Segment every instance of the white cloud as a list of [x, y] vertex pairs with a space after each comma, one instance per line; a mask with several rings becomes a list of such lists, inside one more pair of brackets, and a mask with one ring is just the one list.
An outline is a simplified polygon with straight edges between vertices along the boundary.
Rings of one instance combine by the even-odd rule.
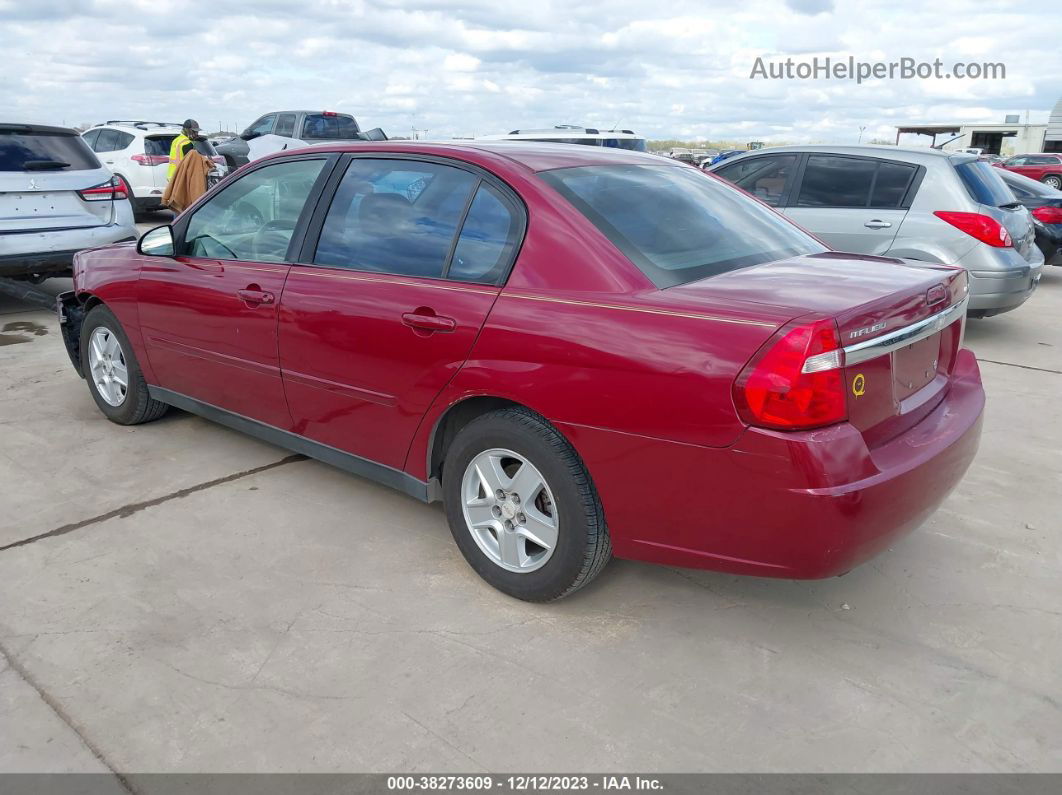
[[[190, 0], [177, 4], [146, 0], [0, 0], [0, 51], [4, 51], [7, 81], [0, 95], [0, 119], [73, 124], [110, 118], [199, 118], [206, 128], [244, 126], [265, 111], [315, 106], [354, 113], [365, 127], [380, 126], [397, 134], [426, 128], [439, 137], [572, 123], [610, 127], [616, 123], [656, 138], [690, 135], [722, 139], [854, 141], [859, 135], [891, 138], [892, 125], [900, 122], [1002, 119], [1004, 114], [1032, 110], [1032, 119], [1043, 119], [1062, 91], [1057, 31], [1044, 23], [1043, 0], [985, 0], [972, 11], [967, 0], [865, 0], [854, 4], [827, 0], [751, 0], [744, 4], [683, 0], [654, 4], [638, 0], [543, 1], [521, 5], [485, 0], [327, 0], [294, 4], [286, 0]], [[902, 58], [1005, 62], [1006, 80], [876, 80], [862, 84], [833, 80], [750, 81], [754, 61], [817, 56], [890, 61]]]

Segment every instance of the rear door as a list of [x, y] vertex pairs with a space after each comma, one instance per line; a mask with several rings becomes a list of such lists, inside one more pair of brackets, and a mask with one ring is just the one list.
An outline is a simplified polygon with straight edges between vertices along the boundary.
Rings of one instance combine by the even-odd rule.
[[164, 190], [168, 182], [167, 176], [170, 148], [177, 133], [145, 136], [144, 140], [144, 153], [142, 163], [150, 172], [151, 181], [154, 187]]
[[882, 159], [829, 154], [809, 154], [799, 184], [794, 189], [784, 213], [836, 250], [867, 254], [882, 255], [888, 251], [909, 209], [911, 192], [920, 168], [909, 164]]
[[292, 424], [281, 384], [277, 343], [277, 309], [290, 265], [289, 248], [297, 248], [304, 218], [323, 182], [331, 160], [324, 155], [274, 161], [239, 176], [188, 215], [183, 215], [175, 228], [178, 256], [143, 258], [138, 290], [140, 322], [150, 362], [159, 386], [216, 407], [287, 430]]
[[97, 227], [113, 223], [115, 210], [113, 200], [86, 200], [79, 192], [110, 180], [110, 173], [104, 169], [83, 139], [72, 131], [66, 132], [56, 128], [36, 128], [24, 125], [0, 125], [0, 234], [32, 233], [37, 231]]
[[402, 467], [413, 433], [432, 400], [462, 366], [511, 266], [526, 220], [509, 190], [483, 173], [457, 163], [406, 158], [356, 157], [349, 159], [330, 204], [321, 207], [308, 233], [302, 263], [292, 267], [281, 302], [280, 351], [285, 389], [298, 434], [396, 469]]

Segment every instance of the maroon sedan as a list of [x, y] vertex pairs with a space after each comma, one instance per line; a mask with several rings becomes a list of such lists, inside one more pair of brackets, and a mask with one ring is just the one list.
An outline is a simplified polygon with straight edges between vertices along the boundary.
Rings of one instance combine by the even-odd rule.
[[521, 599], [549, 601], [593, 580], [612, 556], [788, 579], [843, 574], [925, 520], [963, 476], [978, 446], [984, 397], [975, 358], [962, 344], [968, 284], [962, 268], [835, 253], [763, 204], [710, 175], [651, 155], [554, 144], [407, 144], [394, 142], [313, 147], [258, 160], [221, 184], [169, 225], [148, 232], [139, 243], [82, 251], [75, 260], [75, 290], [60, 297], [59, 309], [70, 357], [103, 414], [120, 425], [146, 422], [175, 406], [394, 487], [422, 501], [443, 500], [453, 537], [472, 567], [493, 586]]
[[1018, 155], [996, 165], [1007, 170], [1041, 182], [1057, 190], [1062, 190], [1062, 154], [1043, 153], [1045, 154], [1032, 154]]

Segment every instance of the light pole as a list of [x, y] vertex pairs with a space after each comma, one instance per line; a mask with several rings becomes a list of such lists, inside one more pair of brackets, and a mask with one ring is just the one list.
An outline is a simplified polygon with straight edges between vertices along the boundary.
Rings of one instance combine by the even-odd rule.
[[862, 136], [866, 128], [866, 126], [862, 126], [858, 129], [860, 130], [859, 134], [858, 143], [861, 143]]

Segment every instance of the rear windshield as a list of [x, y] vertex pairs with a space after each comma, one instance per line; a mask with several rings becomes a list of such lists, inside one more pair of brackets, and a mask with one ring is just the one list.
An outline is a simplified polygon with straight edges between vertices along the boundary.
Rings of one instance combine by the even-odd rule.
[[988, 206], [997, 207], [1013, 203], [1015, 199], [1010, 190], [999, 175], [997, 169], [986, 162], [978, 160], [955, 164], [954, 167], [970, 196], [979, 203]]
[[[144, 141], [145, 149], [145, 154], [152, 155], [169, 155], [170, 148], [176, 135], [159, 136], [145, 137]], [[210, 142], [205, 140], [198, 141], [193, 141], [193, 147], [196, 151], [205, 156], [209, 157], [217, 153]]]
[[357, 140], [359, 129], [355, 120], [349, 116], [341, 115], [307, 114], [303, 123], [302, 134], [301, 138], [305, 140]]
[[730, 271], [793, 256], [823, 252], [828, 249], [798, 227], [736, 189], [693, 169], [671, 166], [633, 165], [629, 166], [587, 166], [541, 172], [540, 176], [578, 209], [660, 288], [675, 286]]
[[1062, 196], [1062, 192], [1035, 180], [1010, 172], [1001, 170], [999, 176], [1015, 195], [1019, 197], [1038, 197], [1055, 199]]
[[0, 172], [21, 171], [63, 171], [92, 170], [100, 168], [100, 164], [91, 150], [80, 136], [72, 134], [17, 132], [0, 130]]

